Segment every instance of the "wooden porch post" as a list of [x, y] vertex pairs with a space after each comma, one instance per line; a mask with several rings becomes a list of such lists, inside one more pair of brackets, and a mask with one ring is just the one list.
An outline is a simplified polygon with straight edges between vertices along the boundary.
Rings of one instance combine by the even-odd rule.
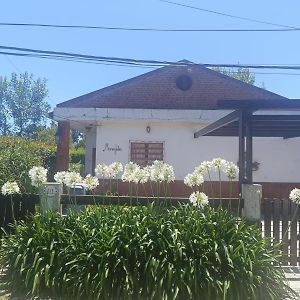
[[239, 134], [239, 183], [240, 191], [241, 193], [241, 188], [243, 183], [245, 183], [245, 170], [246, 166], [245, 147], [245, 112], [244, 110], [240, 110], [239, 117], [239, 126], [238, 130]]
[[253, 182], [252, 170], [253, 154], [253, 141], [252, 122], [252, 111], [250, 110], [246, 112], [245, 128], [246, 142], [246, 167], [245, 174], [246, 180], [248, 184], [252, 184]]
[[248, 110], [240, 110], [239, 123], [239, 167], [240, 171], [239, 176], [239, 182], [240, 190], [241, 192], [241, 187], [243, 183], [252, 184], [252, 176], [253, 144], [252, 121], [252, 111]]
[[70, 123], [68, 122], [58, 122], [58, 127], [56, 137], [57, 150], [56, 155], [56, 172], [59, 171], [63, 171], [68, 170], [69, 164], [69, 152], [70, 132]]

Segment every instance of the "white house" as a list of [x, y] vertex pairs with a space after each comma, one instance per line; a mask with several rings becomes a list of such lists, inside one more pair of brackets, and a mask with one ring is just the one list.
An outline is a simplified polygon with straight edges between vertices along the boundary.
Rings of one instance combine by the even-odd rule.
[[[60, 123], [61, 136], [69, 137], [67, 133], [69, 127], [80, 130], [86, 134], [86, 158], [85, 173], [93, 173], [96, 164], [102, 162], [108, 164], [117, 160], [124, 164], [131, 161], [144, 165], [148, 164], [157, 159], [162, 160], [174, 166], [177, 181], [177, 190], [179, 195], [184, 176], [202, 161], [217, 157], [221, 157], [233, 162], [238, 163], [238, 137], [206, 137], [194, 138], [195, 132], [231, 112], [230, 110], [217, 110], [217, 100], [288, 100], [287, 98], [232, 78], [198, 65], [187, 63], [179, 66], [168, 66], [64, 102], [57, 105], [53, 112], [53, 119]], [[285, 139], [281, 137], [263, 138], [258, 137], [253, 140], [253, 161], [257, 163], [253, 176], [254, 181], [263, 183], [266, 197], [276, 192], [279, 197], [300, 182], [299, 161], [300, 137]], [[62, 161], [67, 152], [67, 143], [62, 143], [58, 146], [59, 164], [66, 166]], [[280, 115], [288, 115], [292, 113], [288, 110], [281, 110]]]

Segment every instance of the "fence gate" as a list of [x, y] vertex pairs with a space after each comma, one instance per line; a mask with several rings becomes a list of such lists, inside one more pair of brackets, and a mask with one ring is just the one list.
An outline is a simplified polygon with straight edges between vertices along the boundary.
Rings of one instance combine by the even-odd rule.
[[274, 239], [274, 243], [282, 242], [281, 250], [283, 255], [283, 259], [282, 264], [285, 265], [297, 266], [300, 264], [299, 241], [299, 237], [300, 225], [299, 221], [300, 211], [297, 204], [288, 199], [262, 199], [262, 234], [266, 237], [270, 237]]

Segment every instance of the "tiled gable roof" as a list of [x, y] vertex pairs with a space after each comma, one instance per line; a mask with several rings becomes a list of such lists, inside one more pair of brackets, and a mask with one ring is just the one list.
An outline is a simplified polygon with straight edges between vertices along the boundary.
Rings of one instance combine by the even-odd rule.
[[[199, 65], [188, 64], [185, 66], [169, 66], [158, 69], [116, 84], [81, 96], [75, 98], [57, 105], [59, 107], [72, 107], [76, 108], [80, 107], [91, 108], [126, 108], [149, 109], [215, 109], [218, 100], [253, 100], [286, 99], [286, 98], [271, 92], [240, 81]], [[180, 89], [176, 83], [181, 75], [188, 76], [183, 79], [183, 86], [186, 88], [192, 82], [191, 86], [186, 90]], [[190, 80], [184, 80], [189, 76]]]

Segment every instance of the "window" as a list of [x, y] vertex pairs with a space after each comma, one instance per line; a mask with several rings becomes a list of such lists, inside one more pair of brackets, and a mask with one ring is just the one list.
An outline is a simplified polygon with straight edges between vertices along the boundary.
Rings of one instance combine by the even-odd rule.
[[130, 161], [136, 163], [141, 166], [151, 165], [155, 160], [163, 160], [163, 143], [161, 142], [131, 142], [130, 144], [131, 148], [130, 155]]

